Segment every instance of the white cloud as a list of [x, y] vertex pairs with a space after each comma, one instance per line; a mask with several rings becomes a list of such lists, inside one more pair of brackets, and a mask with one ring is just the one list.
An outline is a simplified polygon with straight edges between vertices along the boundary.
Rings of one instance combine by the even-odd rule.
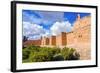
[[71, 23], [70, 25], [69, 21], [66, 21], [62, 22], [55, 22], [50, 29], [53, 36], [54, 35], [58, 35], [62, 32], [70, 32], [72, 28]]
[[48, 30], [44, 28], [42, 28], [44, 27], [37, 24], [33, 24], [29, 22], [23, 22], [23, 35], [28, 36], [30, 40], [31, 39], [39, 39], [42, 37], [40, 36], [50, 37], [52, 35], [58, 35], [62, 32], [67, 32], [71, 31], [72, 27], [70, 23], [68, 22], [70, 21], [65, 21], [61, 22], [55, 22], [50, 28], [50, 30]]
[[[50, 25], [53, 23], [51, 22], [59, 21], [63, 21], [64, 19], [64, 12], [58, 12], [44, 11], [34, 11], [32, 12], [34, 13], [29, 16], [24, 15], [26, 16], [24, 17], [25, 19], [30, 21], [37, 24]], [[35, 16], [38, 15], [40, 17]], [[29, 14], [27, 13], [26, 13], [27, 15]], [[27, 17], [29, 19], [26, 19]], [[26, 17], [26, 18], [25, 18], [25, 17]]]
[[44, 37], [50, 37], [51, 35], [50, 30], [45, 30], [45, 34], [41, 35]]
[[23, 35], [28, 36], [30, 38], [35, 38], [36, 40], [36, 36], [38, 39], [43, 33], [44, 35], [45, 31], [42, 26], [41, 26], [37, 24], [32, 24], [28, 22], [23, 22]]
[[33, 39], [36, 40], [41, 38], [41, 36], [39, 35], [34, 35], [36, 36], [31, 36], [27, 39], [31, 40]]
[[59, 12], [53, 11], [55, 12], [47, 11], [35, 11], [37, 14], [45, 20], [60, 21], [64, 20], [64, 12]]

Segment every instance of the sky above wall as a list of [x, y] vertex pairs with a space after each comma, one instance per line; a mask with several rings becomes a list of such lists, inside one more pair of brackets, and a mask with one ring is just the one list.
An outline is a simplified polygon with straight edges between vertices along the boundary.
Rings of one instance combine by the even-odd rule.
[[90, 14], [91, 13], [87, 13], [71, 12], [64, 12], [48, 11], [44, 11], [28, 10], [22, 10], [22, 18], [23, 32], [23, 36], [27, 36], [29, 40], [41, 39], [40, 38], [42, 37], [40, 36], [45, 37], [49, 37], [53, 35], [56, 36], [60, 34], [62, 32], [69, 32], [71, 31], [73, 26], [78, 14], [80, 14], [80, 16], [81, 18], [85, 16], [89, 16]]

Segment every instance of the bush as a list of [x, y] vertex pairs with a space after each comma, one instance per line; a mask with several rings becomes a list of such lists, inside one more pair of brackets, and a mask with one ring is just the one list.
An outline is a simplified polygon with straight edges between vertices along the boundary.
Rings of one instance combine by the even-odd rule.
[[21, 50], [23, 50], [23, 54], [22, 52], [23, 56], [22, 55], [23, 59], [23, 62], [40, 62], [51, 61], [55, 61], [70, 60], [78, 60], [80, 56], [78, 52], [76, 52], [76, 50], [72, 48], [70, 48], [64, 47], [63, 49], [55, 47], [51, 48], [52, 47], [46, 47], [34, 46], [31, 46], [27, 47]]
[[39, 46], [30, 46], [25, 49], [27, 49], [31, 51], [35, 51], [38, 52], [40, 48]]
[[65, 47], [61, 50], [61, 53], [64, 58], [64, 60], [68, 59], [68, 54], [69, 48]]
[[70, 56], [69, 60], [79, 60], [80, 58], [80, 54], [78, 52], [74, 52], [73, 55]]
[[76, 52], [76, 50], [72, 48], [68, 48], [64, 47], [61, 52], [62, 56], [63, 54], [64, 60], [79, 60], [80, 56], [78, 52]]
[[35, 51], [33, 50], [30, 55], [30, 61], [35, 62], [39, 62], [48, 61], [52, 61], [53, 60], [53, 56], [56, 54], [60, 53], [60, 49], [56, 48], [45, 47], [41, 47], [40, 49], [39, 47], [39, 51]]
[[54, 47], [51, 49], [53, 54], [55, 55], [60, 53], [60, 51], [61, 53], [60, 48]]
[[23, 60], [26, 59], [30, 58], [29, 57], [30, 51], [28, 50], [23, 50], [23, 54], [22, 52], [23, 57], [22, 55]]
[[53, 48], [47, 47], [43, 47], [39, 49], [42, 49], [40, 51], [44, 53], [48, 53], [49, 55], [54, 56], [56, 54], [60, 53], [60, 49], [58, 48]]
[[71, 59], [71, 56], [72, 58], [74, 51], [75, 53], [75, 49], [71, 48], [64, 47], [61, 51], [62, 56], [63, 54], [64, 60], [68, 60]]
[[57, 54], [53, 56], [53, 61], [63, 61], [64, 59], [62, 55], [61, 54]]
[[36, 52], [32, 55], [34, 56], [31, 56], [30, 60], [33, 62], [40, 62], [51, 61], [52, 60], [52, 56], [48, 53], [46, 52], [42, 53], [44, 52]]

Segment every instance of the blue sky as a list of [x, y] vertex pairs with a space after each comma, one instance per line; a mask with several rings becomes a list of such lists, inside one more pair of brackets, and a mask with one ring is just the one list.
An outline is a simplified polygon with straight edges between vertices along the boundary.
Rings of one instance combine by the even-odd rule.
[[48, 11], [44, 11], [28, 10], [23, 10], [22, 13], [23, 31], [23, 35], [29, 37], [29, 39], [34, 40], [34, 39], [38, 39], [42, 36], [48, 37], [52, 35], [58, 35], [62, 32], [70, 32], [73, 26], [78, 14], [80, 14], [81, 18], [85, 16], [89, 16], [90, 14], [91, 13], [87, 13], [71, 12], [64, 12]]

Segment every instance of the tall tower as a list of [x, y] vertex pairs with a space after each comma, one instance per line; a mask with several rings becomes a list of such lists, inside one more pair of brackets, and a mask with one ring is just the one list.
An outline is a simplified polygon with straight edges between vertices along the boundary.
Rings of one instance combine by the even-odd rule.
[[82, 18], [80, 18], [80, 14], [77, 15], [77, 19], [78, 21]]
[[73, 31], [79, 28], [80, 26], [80, 21], [81, 19], [80, 14], [77, 14], [76, 21], [74, 23], [73, 30], [72, 28]]

